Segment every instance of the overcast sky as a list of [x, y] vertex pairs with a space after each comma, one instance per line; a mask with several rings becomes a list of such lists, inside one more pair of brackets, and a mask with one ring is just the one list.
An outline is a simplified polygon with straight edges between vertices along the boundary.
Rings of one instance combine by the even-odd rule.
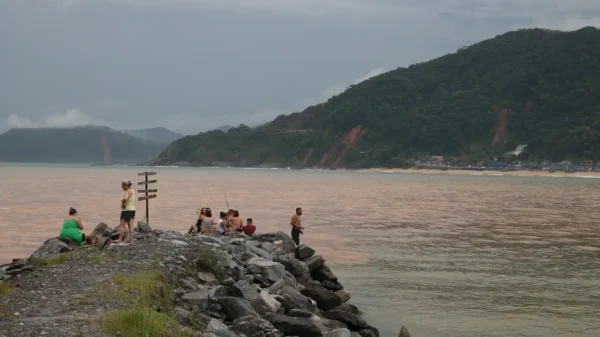
[[437, 57], [461, 47], [517, 28], [535, 26], [571, 31], [586, 26], [600, 26], [600, 0], [231, 0], [0, 0], [0, 132], [12, 126], [67, 126], [85, 124], [103, 124], [119, 128], [163, 126], [182, 133], [191, 134], [225, 124], [256, 124], [268, 121], [279, 114], [299, 111], [342, 91], [346, 86], [382, 72]]

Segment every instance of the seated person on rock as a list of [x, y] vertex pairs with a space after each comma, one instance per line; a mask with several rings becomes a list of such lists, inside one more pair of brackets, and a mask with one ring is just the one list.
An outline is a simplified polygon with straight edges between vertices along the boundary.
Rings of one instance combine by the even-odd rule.
[[208, 233], [214, 230], [215, 224], [212, 217], [212, 212], [210, 208], [206, 208], [204, 216], [201, 216], [198, 223], [197, 222], [197, 226], [201, 227], [199, 229], [200, 233]]
[[199, 233], [201, 232], [201, 227], [202, 221], [204, 218], [206, 214], [207, 207], [203, 207], [202, 209], [201, 207], [200, 213], [198, 216], [198, 218], [196, 224], [191, 226], [188, 231], [188, 234], [190, 234], [195, 231]]
[[220, 218], [217, 223], [216, 228], [222, 235], [225, 235], [228, 230], [227, 225], [226, 227], [227, 221], [227, 213], [226, 213], [222, 211], [220, 213]]
[[97, 241], [97, 239], [88, 234], [83, 233], [79, 231], [84, 229], [82, 222], [76, 210], [71, 207], [69, 211], [69, 216], [64, 220], [62, 229], [59, 236], [61, 238], [66, 238], [76, 242], [80, 246], [85, 242], [88, 244], [95, 244]]
[[231, 230], [233, 231], [242, 232], [243, 222], [243, 221], [241, 218], [238, 210], [233, 210], [233, 217], [232, 217], [230, 222], [231, 224]]
[[249, 236], [253, 235], [256, 230], [256, 226], [254, 225], [253, 224], [253, 220], [252, 218], [248, 218], [245, 226], [242, 227], [243, 232], [247, 235]]

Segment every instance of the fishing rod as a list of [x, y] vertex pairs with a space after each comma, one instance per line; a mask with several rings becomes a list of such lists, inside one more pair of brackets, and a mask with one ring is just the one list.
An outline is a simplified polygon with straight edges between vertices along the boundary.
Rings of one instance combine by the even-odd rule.
[[327, 222], [323, 223], [320, 223], [307, 226], [304, 226], [300, 228], [302, 229], [314, 227], [318, 227], [323, 225], [334, 224], [334, 222]]
[[[230, 208], [228, 203], [227, 194], [226, 196], [226, 192], [224, 189], [223, 193], [224, 191], [224, 197], [226, 202], [227, 208], [228, 211]], [[196, 211], [196, 214], [201, 215], [202, 208], [198, 208]]]

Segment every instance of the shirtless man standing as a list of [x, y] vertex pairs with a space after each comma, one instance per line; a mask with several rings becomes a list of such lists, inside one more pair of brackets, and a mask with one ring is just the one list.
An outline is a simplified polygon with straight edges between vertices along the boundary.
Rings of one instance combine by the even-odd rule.
[[297, 208], [295, 214], [292, 216], [291, 221], [292, 230], [291, 231], [291, 235], [294, 242], [299, 246], [300, 244], [300, 235], [303, 234], [303, 229], [302, 229], [300, 216], [302, 215], [302, 210], [301, 208]]

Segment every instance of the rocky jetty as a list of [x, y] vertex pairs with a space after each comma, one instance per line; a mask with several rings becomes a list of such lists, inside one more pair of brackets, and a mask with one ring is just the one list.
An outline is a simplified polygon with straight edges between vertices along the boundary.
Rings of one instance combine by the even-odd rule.
[[[48, 239], [29, 259], [18, 259], [0, 267], [0, 336], [90, 337], [95, 336], [151, 337], [192, 336], [219, 337], [282, 337], [287, 336], [368, 337], [379, 336], [378, 330], [366, 321], [357, 307], [349, 303], [351, 297], [320, 255], [306, 245], [297, 246], [284, 232], [256, 234], [251, 237], [236, 233], [230, 236], [221, 236], [217, 233], [205, 235], [184, 235], [178, 232], [153, 230], [145, 223], [138, 223], [134, 245], [103, 245], [117, 232], [101, 222], [93, 232], [100, 240], [97, 246], [78, 248], [71, 242], [57, 238]], [[407, 328], [401, 326], [401, 336], [409, 336]]]

